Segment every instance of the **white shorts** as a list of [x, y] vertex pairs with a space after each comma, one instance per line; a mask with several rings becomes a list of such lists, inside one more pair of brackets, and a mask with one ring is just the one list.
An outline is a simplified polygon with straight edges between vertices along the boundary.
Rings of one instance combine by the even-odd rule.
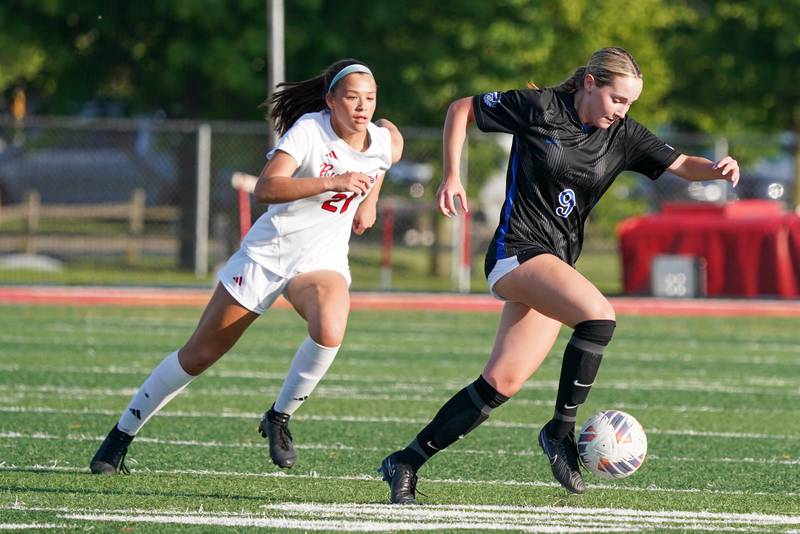
[[497, 299], [503, 301], [510, 301], [495, 291], [495, 284], [503, 277], [516, 268], [520, 266], [517, 255], [514, 255], [507, 258], [503, 259], [497, 261], [488, 276], [487, 281], [491, 294]]
[[239, 249], [230, 258], [219, 272], [219, 280], [231, 296], [247, 309], [258, 314], [263, 314], [275, 301], [279, 296], [285, 293], [291, 278], [285, 278], [274, 273], [257, 263]]

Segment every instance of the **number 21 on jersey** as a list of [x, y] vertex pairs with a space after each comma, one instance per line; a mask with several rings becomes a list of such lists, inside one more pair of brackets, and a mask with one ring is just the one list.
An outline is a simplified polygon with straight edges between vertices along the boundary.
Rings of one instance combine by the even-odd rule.
[[[322, 203], [321, 208], [324, 210], [335, 213], [337, 212], [342, 213], [346, 212], [350, 204], [358, 195], [358, 193], [353, 193], [349, 196], [344, 193], [337, 193], [329, 199]], [[340, 206], [338, 205], [344, 199], [344, 203]]]
[[574, 191], [570, 189], [565, 189], [559, 194], [558, 199], [560, 206], [555, 210], [557, 215], [564, 218], [567, 218], [576, 205], [576, 197]]

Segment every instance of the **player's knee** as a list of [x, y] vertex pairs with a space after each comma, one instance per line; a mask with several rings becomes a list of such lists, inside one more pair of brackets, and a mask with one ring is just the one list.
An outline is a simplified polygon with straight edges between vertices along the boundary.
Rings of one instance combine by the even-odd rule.
[[204, 346], [200, 347], [188, 344], [179, 350], [179, 361], [184, 370], [191, 375], [196, 376], [202, 373], [217, 361], [224, 353], [215, 347]]
[[[573, 338], [577, 338], [597, 345], [597, 347], [583, 347], [587, 355], [597, 352], [595, 355], [599, 357], [603, 347], [607, 346], [611, 340], [616, 326], [616, 320], [601, 319], [599, 320], [589, 320], [578, 323], [575, 327], [573, 334]], [[588, 356], [585, 359], [591, 360]]]
[[336, 347], [341, 345], [343, 341], [346, 329], [346, 321], [336, 320], [321, 321], [319, 325], [309, 325], [309, 335], [316, 343], [325, 347]]
[[510, 398], [516, 394], [522, 387], [525, 381], [518, 378], [512, 375], [497, 375], [484, 372], [484, 377], [494, 388], [500, 394]]
[[616, 317], [614, 308], [608, 300], [604, 298], [595, 301], [585, 308], [586, 320], [598, 320], [615, 321]]

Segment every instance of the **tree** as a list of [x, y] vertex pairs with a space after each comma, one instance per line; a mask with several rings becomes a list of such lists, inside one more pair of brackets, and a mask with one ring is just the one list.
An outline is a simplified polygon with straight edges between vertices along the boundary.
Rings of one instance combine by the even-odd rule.
[[374, 66], [380, 87], [381, 108], [402, 124], [441, 126], [448, 103], [457, 97], [497, 89], [522, 87], [531, 79], [541, 86], [558, 83], [586, 61], [593, 51], [604, 46], [617, 45], [630, 49], [645, 70], [646, 90], [635, 110], [637, 115], [650, 122], [664, 122], [670, 119], [670, 108], [659, 104], [671, 81], [670, 68], [660, 46], [661, 36], [690, 12], [665, 0], [621, 0], [601, 4], [588, 0], [562, 0], [547, 2], [528, 0], [444, 0], [440, 2], [401, 1], [368, 3], [352, 0], [329, 2], [308, 0], [288, 3], [287, 8], [287, 77], [308, 78], [336, 58], [351, 56], [360, 58]]
[[[562, 0], [547, 2], [528, 0], [470, 0], [367, 2], [360, 0], [295, 0], [286, 4], [287, 79], [304, 79], [318, 74], [326, 65], [341, 57], [358, 57], [373, 66], [381, 88], [381, 112], [404, 124], [440, 126], [448, 102], [459, 96], [501, 88], [520, 87], [533, 78], [541, 85], [557, 83], [585, 61], [593, 50], [613, 44], [626, 47], [638, 58], [646, 73], [646, 89], [636, 114], [656, 123], [670, 119], [669, 107], [657, 105], [670, 84], [669, 67], [659, 45], [660, 36], [680, 20], [686, 10], [663, 0], [620, 0], [599, 6], [591, 0]], [[0, 90], [21, 80], [39, 95], [42, 113], [76, 113], [87, 100], [105, 98], [126, 102], [130, 114], [163, 110], [171, 117], [261, 118], [265, 110], [257, 108], [266, 95], [265, 47], [266, 37], [264, 0], [228, 2], [185, 0], [127, 3], [122, 9], [100, 0], [85, 0], [78, 3], [65, 0], [9, 0], [0, 6], [2, 36], [26, 49], [25, 74], [9, 68], [8, 58], [0, 55]]]
[[669, 96], [676, 123], [703, 131], [734, 135], [747, 131], [774, 134], [789, 131], [794, 132], [795, 186], [795, 204], [800, 204], [800, 152], [797, 141], [800, 131], [800, 41], [800, 0], [705, 0], [691, 3], [692, 14], [682, 20], [669, 37], [667, 45], [672, 63], [680, 66]]
[[3, 49], [25, 51], [26, 70], [10, 70], [9, 52], [0, 55], [0, 91], [12, 84], [25, 84], [40, 103], [40, 113], [77, 113], [88, 100], [108, 99], [126, 103], [130, 114], [163, 112], [173, 117], [259, 118], [263, 113], [256, 108], [265, 95], [265, 51], [266, 34], [264, 0], [239, 0], [232, 2], [177, 0], [166, 2], [111, 3], [100, 0], [66, 1], [9, 0], [0, 5], [0, 23], [3, 39], [19, 45]]

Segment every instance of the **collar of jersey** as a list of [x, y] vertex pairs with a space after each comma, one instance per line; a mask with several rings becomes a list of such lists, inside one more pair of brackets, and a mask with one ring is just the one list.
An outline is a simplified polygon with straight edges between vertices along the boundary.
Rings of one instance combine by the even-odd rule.
[[369, 145], [367, 149], [362, 152], [355, 149], [338, 136], [334, 130], [331, 123], [331, 114], [327, 109], [322, 112], [322, 121], [326, 134], [332, 142], [346, 150], [359, 155], [369, 155], [373, 152], [375, 145], [371, 131], [372, 125], [371, 121], [368, 125], [367, 135], [369, 136]]
[[570, 119], [584, 134], [590, 134], [597, 128], [595, 127], [581, 122], [574, 104], [575, 96], [574, 91], [569, 93], [560, 93], [562, 95], [562, 100], [565, 106]]

